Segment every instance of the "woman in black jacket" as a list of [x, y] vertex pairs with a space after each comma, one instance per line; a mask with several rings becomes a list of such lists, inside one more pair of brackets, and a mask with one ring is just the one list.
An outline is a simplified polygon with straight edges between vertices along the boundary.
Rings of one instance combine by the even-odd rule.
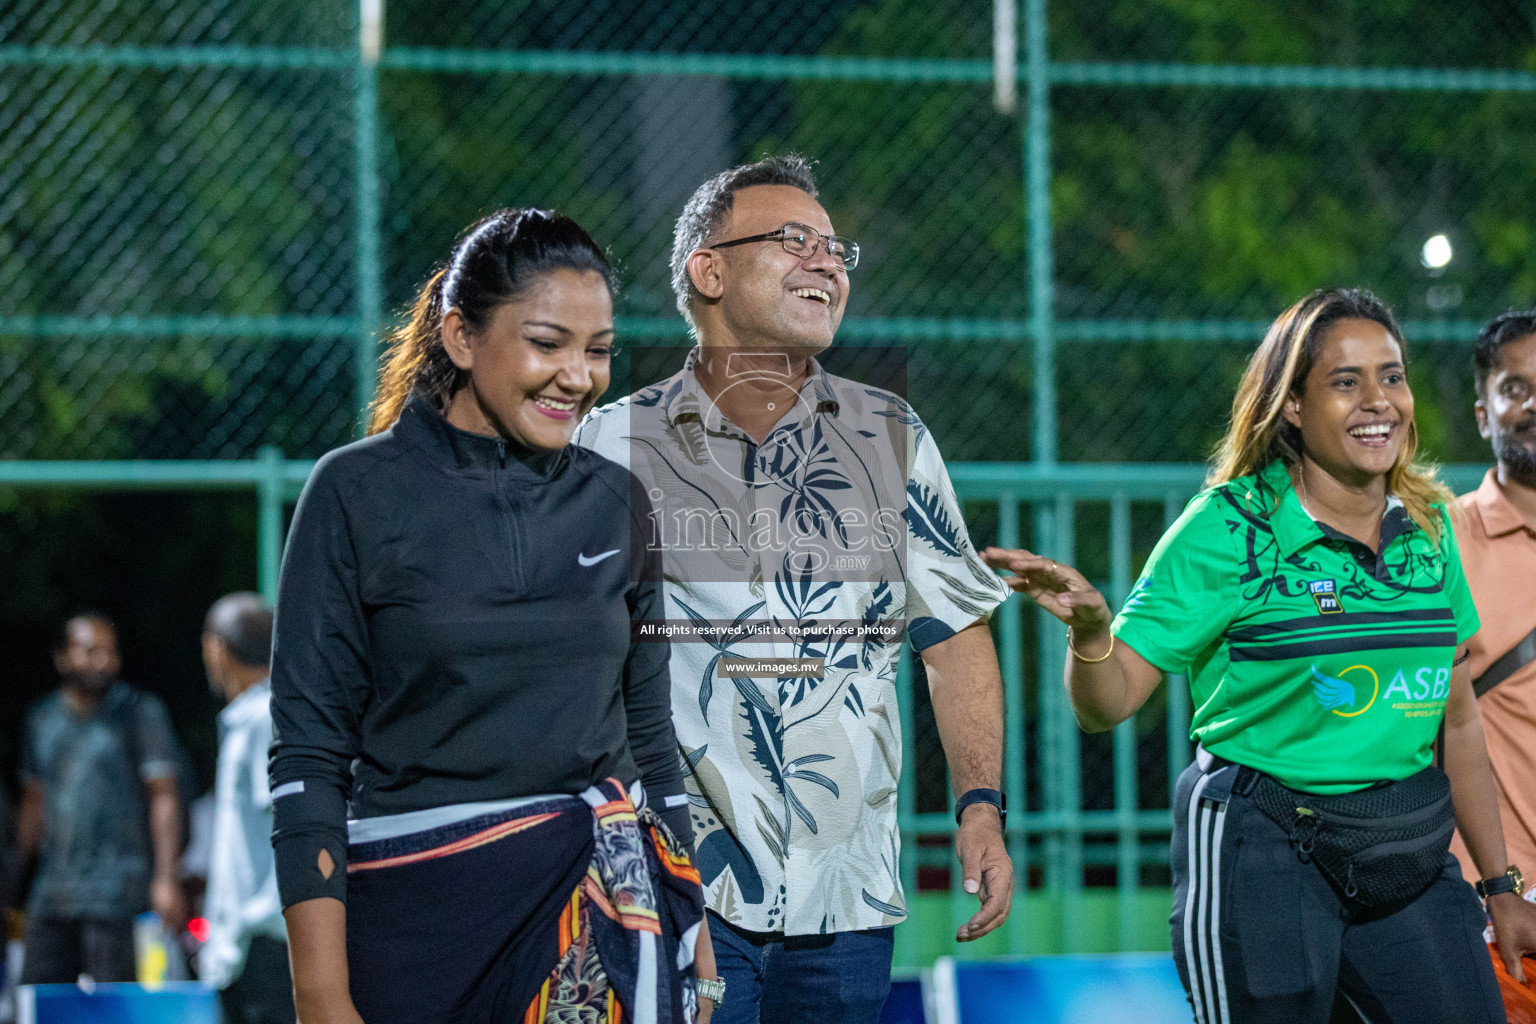
[[278, 875], [290, 938], [300, 1021], [463, 1022], [626, 1019], [691, 1020], [695, 1010], [693, 948], [714, 974], [703, 917], [670, 706], [666, 643], [632, 641], [633, 623], [664, 616], [659, 559], [640, 539], [649, 507], [626, 470], [568, 442], [575, 426], [608, 387], [613, 336], [613, 273], [601, 250], [575, 222], [543, 210], [502, 210], [474, 226], [424, 288], [386, 358], [369, 438], [329, 453], [316, 467], [296, 510], [281, 579], [274, 641], [272, 786]]

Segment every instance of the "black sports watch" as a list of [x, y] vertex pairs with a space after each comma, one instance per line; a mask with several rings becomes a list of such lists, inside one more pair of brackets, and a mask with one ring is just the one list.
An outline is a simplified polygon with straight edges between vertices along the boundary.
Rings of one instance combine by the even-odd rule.
[[1523, 895], [1523, 876], [1518, 866], [1510, 865], [1504, 874], [1488, 879], [1484, 879], [1475, 883], [1475, 888], [1479, 896], [1485, 900], [1491, 896], [1512, 892], [1518, 895]]
[[957, 827], [960, 823], [962, 814], [966, 807], [976, 803], [986, 803], [995, 806], [998, 810], [1001, 824], [1006, 828], [1006, 799], [1003, 792], [991, 789], [977, 788], [968, 791], [959, 797], [955, 805], [955, 815]]

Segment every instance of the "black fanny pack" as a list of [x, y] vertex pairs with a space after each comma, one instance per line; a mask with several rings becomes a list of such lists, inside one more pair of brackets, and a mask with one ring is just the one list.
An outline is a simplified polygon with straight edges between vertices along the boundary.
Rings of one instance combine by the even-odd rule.
[[1369, 910], [1398, 908], [1411, 902], [1428, 889], [1444, 868], [1455, 824], [1449, 780], [1440, 768], [1431, 766], [1405, 779], [1359, 791], [1331, 796], [1292, 791], [1268, 775], [1252, 770], [1257, 779], [1248, 795], [1261, 811], [1284, 829], [1300, 860], [1315, 863], [1348, 905]]

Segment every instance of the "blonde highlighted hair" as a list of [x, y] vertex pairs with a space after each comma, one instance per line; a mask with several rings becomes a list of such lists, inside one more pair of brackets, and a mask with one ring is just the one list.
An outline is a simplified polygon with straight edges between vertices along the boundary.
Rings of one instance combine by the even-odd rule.
[[[1229, 428], [1215, 452], [1206, 485], [1213, 486], [1256, 472], [1278, 457], [1290, 468], [1300, 464], [1304, 448], [1300, 431], [1282, 416], [1286, 399], [1301, 392], [1321, 349], [1323, 336], [1330, 325], [1345, 319], [1367, 319], [1383, 326], [1397, 343], [1406, 363], [1406, 344], [1391, 309], [1366, 289], [1317, 290], [1292, 305], [1275, 320], [1249, 361], [1235, 397]], [[1442, 519], [1435, 505], [1451, 506], [1453, 494], [1436, 478], [1434, 467], [1416, 461], [1419, 439], [1415, 422], [1409, 419], [1397, 458], [1387, 475], [1387, 492], [1400, 498], [1408, 514], [1437, 544], [1441, 539]]]

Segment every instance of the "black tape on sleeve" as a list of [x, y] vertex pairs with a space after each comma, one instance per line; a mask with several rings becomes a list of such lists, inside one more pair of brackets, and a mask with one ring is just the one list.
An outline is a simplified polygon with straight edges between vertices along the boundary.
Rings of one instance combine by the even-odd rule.
[[679, 806], [658, 810], [658, 815], [687, 850], [690, 859], [694, 859], [694, 839], [691, 826], [689, 805], [685, 803]]
[[307, 782], [275, 787], [273, 844], [280, 897], [284, 908], [309, 899], [326, 896], [346, 902], [347, 837], [346, 828], [346, 801], [336, 786]]

